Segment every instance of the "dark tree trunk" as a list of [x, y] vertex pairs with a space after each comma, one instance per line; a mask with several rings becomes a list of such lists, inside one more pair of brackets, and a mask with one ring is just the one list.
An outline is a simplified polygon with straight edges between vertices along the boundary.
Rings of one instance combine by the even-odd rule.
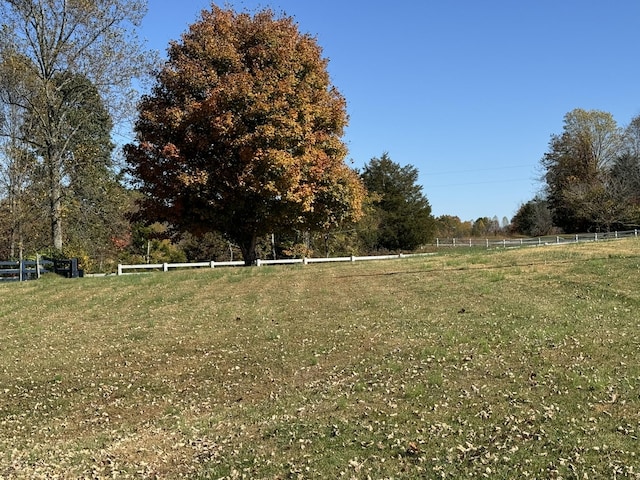
[[251, 266], [256, 264], [257, 256], [256, 249], [257, 241], [257, 237], [254, 233], [246, 238], [238, 242], [245, 264], [245, 266]]

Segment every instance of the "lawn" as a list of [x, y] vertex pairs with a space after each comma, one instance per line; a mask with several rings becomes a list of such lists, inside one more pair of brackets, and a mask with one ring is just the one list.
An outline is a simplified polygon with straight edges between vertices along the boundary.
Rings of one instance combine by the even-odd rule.
[[0, 284], [0, 478], [138, 478], [253, 479], [576, 478], [640, 478], [640, 330], [638, 276], [640, 269], [640, 240], [629, 240], [508, 250], [452, 250], [433, 256], [374, 262], [196, 270], [117, 277], [74, 279], [50, 278], [19, 284]]

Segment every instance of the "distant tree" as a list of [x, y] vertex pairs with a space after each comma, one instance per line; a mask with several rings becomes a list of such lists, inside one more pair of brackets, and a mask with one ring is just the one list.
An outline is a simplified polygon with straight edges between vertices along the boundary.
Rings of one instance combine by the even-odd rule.
[[389, 155], [385, 152], [380, 158], [374, 158], [365, 166], [361, 176], [368, 191], [379, 197], [373, 203], [378, 221], [376, 232], [369, 239], [371, 248], [394, 250], [412, 250], [432, 240], [435, 233], [435, 221], [431, 213], [431, 207], [427, 199], [422, 193], [422, 187], [417, 184], [418, 172], [416, 168], [411, 165], [401, 166], [390, 159]]
[[624, 146], [622, 132], [611, 115], [602, 111], [576, 109], [565, 116], [563, 134], [552, 136], [549, 147], [541, 162], [544, 169], [548, 201], [556, 225], [568, 232], [595, 229], [608, 229], [619, 220], [620, 211], [607, 185], [609, 171]]
[[625, 147], [626, 151], [629, 155], [633, 157], [640, 158], [640, 115], [638, 115], [632, 119], [630, 123], [625, 130]]
[[631, 150], [620, 155], [615, 161], [609, 173], [608, 183], [607, 187], [611, 198], [614, 199], [616, 208], [619, 209], [618, 216], [618, 223], [613, 225], [616, 228], [636, 227], [640, 225], [640, 156], [633, 154]]
[[494, 215], [491, 220], [489, 229], [489, 233], [496, 235], [501, 231], [500, 223], [497, 216]]
[[640, 196], [640, 115], [637, 115], [626, 128], [624, 134], [624, 145], [621, 153], [616, 159], [610, 171], [614, 188], [622, 188], [622, 192], [623, 197], [628, 197], [629, 201], [633, 202], [635, 198]]
[[325, 231], [360, 217], [364, 189], [356, 173], [344, 163], [347, 149], [341, 139], [347, 120], [345, 100], [331, 84], [325, 60], [314, 38], [300, 33], [291, 17], [276, 18], [269, 9], [252, 15], [211, 7], [182, 37], [181, 41], [170, 44], [168, 61], [159, 73], [152, 93], [143, 98], [139, 107], [139, 118], [135, 126], [136, 142], [125, 147], [131, 174], [143, 195], [142, 212], [148, 219], [168, 222], [173, 228], [198, 234], [217, 230], [239, 245], [246, 264], [255, 262], [257, 239], [273, 232], [293, 231]]
[[486, 236], [491, 232], [495, 225], [491, 219], [487, 217], [480, 217], [474, 221], [472, 226], [471, 235], [475, 237], [479, 237]]
[[458, 216], [442, 215], [435, 219], [436, 236], [440, 238], [461, 238], [471, 236], [472, 223], [467, 221], [463, 222]]
[[622, 153], [617, 157], [609, 173], [609, 187], [618, 204], [625, 207], [619, 227], [623, 228], [640, 226], [640, 115], [634, 117], [624, 131], [624, 145]]
[[550, 209], [546, 200], [538, 196], [531, 200], [521, 205], [511, 221], [511, 228], [514, 233], [530, 236], [543, 236], [552, 233], [554, 228]]
[[[131, 82], [133, 77], [139, 76], [148, 63], [137, 42], [133, 29], [140, 21], [145, 9], [145, 0], [104, 0], [82, 1], [54, 0], [1, 0], [0, 5], [0, 16], [3, 28], [0, 32], [0, 72], [4, 80], [11, 79], [12, 96], [1, 99], [24, 111], [30, 122], [20, 133], [20, 140], [36, 159], [47, 180], [44, 190], [47, 196], [47, 214], [52, 246], [61, 252], [63, 246], [63, 224], [65, 216], [63, 193], [69, 174], [75, 167], [76, 156], [70, 148], [71, 144], [78, 144], [78, 135], [83, 134], [81, 124], [93, 122], [92, 118], [79, 118], [76, 114], [80, 111], [77, 107], [89, 93], [83, 86], [93, 91], [97, 88], [111, 116], [121, 113], [131, 104]], [[79, 76], [86, 78], [88, 82], [72, 85]]]

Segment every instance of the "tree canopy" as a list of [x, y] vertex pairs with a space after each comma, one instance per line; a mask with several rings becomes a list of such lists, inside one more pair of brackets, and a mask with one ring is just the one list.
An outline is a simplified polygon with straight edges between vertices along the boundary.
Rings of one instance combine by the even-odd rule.
[[257, 239], [264, 234], [294, 229], [324, 229], [359, 218], [364, 191], [357, 174], [343, 162], [348, 151], [341, 139], [347, 120], [345, 99], [330, 83], [326, 61], [314, 37], [300, 33], [291, 17], [276, 18], [269, 9], [251, 15], [211, 6], [169, 49], [167, 62], [158, 74], [154, 88], [140, 103], [138, 120], [135, 126], [136, 142], [125, 147], [129, 170], [143, 195], [142, 212], [148, 219], [166, 222], [174, 228], [199, 233], [218, 230], [239, 245], [247, 264], [253, 264]]
[[598, 230], [607, 230], [637, 223], [638, 180], [632, 180], [638, 170], [637, 139], [633, 134], [636, 123], [632, 122], [626, 131], [620, 128], [609, 113], [595, 110], [574, 109], [565, 116], [563, 133], [552, 136], [548, 151], [542, 159], [548, 204], [553, 216], [553, 223], [567, 232]]
[[368, 191], [375, 196], [373, 203], [375, 207], [374, 214], [377, 219], [377, 228], [372, 232], [364, 232], [370, 249], [405, 250], [412, 250], [432, 239], [435, 231], [435, 221], [431, 213], [431, 207], [427, 199], [422, 193], [422, 187], [417, 183], [418, 177], [418, 170], [411, 165], [402, 166], [392, 161], [386, 152], [379, 158], [372, 158], [364, 168], [361, 176]]

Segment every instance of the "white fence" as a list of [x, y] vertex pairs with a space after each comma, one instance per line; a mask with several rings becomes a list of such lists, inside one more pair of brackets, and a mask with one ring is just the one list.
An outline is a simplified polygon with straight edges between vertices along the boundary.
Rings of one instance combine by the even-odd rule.
[[[386, 260], [418, 256], [435, 255], [432, 253], [424, 253], [420, 254], [402, 254], [371, 256], [328, 257], [326, 258], [299, 258], [272, 260], [266, 260], [258, 259], [256, 263], [257, 266], [293, 264], [303, 264], [335, 262], [351, 262], [373, 260]], [[230, 266], [244, 266], [244, 261], [233, 261], [221, 262], [210, 261], [206, 262], [180, 263], [135, 264], [129, 265], [118, 264], [117, 275], [124, 275], [126, 270], [134, 270], [138, 272], [128, 272], [130, 273], [138, 273], [142, 270], [161, 270], [167, 273], [170, 269], [185, 268], [212, 268]]]
[[[564, 244], [610, 240], [638, 237], [638, 230], [631, 231], [572, 235], [560, 235], [531, 238], [494, 240], [473, 238], [463, 240], [457, 239], [436, 239], [435, 247], [461, 247], [512, 248], [528, 246], [557, 245]], [[301, 258], [270, 260], [258, 259], [256, 263], [257, 267], [269, 265], [303, 264], [337, 262], [346, 262], [386, 260], [432, 255], [436, 253], [420, 253], [418, 254], [401, 254], [370, 256], [357, 256], [314, 258]], [[160, 270], [166, 272], [171, 269], [186, 268], [210, 268], [234, 266], [244, 266], [244, 261], [230, 261], [222, 262], [208, 261], [206, 262], [139, 264], [126, 265], [118, 264], [117, 274], [122, 275], [129, 273], [140, 273], [147, 270]]]
[[436, 239], [436, 247], [483, 247], [487, 248], [496, 247], [501, 247], [505, 248], [512, 247], [544, 245], [576, 243], [585, 242], [589, 242], [627, 238], [637, 238], [639, 231], [634, 230], [618, 232], [596, 233], [568, 235], [557, 235], [531, 238], [513, 239], [505, 239], [495, 240], [475, 238], [461, 239]]
[[125, 270], [157, 270], [159, 269], [165, 272], [170, 269], [183, 268], [211, 268], [227, 266], [244, 266], [244, 261], [233, 261], [221, 262], [209, 261], [207, 262], [170, 263], [142, 264], [135, 264], [127, 265], [119, 264], [117, 272], [118, 275], [123, 275]]

